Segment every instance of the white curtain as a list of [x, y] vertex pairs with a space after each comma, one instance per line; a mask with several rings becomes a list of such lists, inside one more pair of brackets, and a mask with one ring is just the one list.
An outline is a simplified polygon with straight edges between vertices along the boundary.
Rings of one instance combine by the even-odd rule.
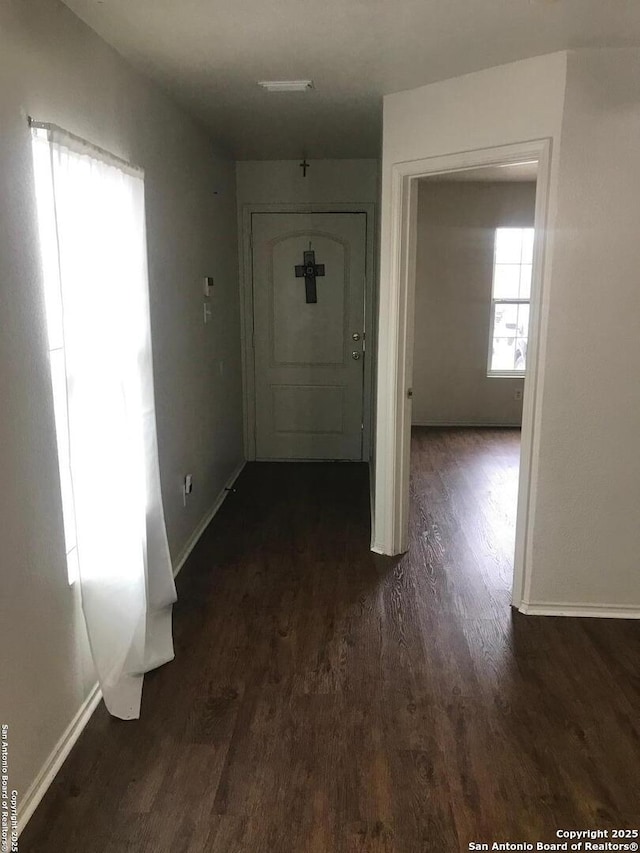
[[126, 720], [139, 717], [144, 672], [174, 658], [170, 613], [176, 597], [164, 520], [160, 484], [153, 387], [145, 226], [143, 173], [56, 128], [45, 126], [32, 129], [37, 194], [50, 341], [59, 338], [66, 377], [66, 412], [56, 419], [60, 458], [67, 452], [72, 494], [64, 505], [66, 538], [75, 533], [82, 604], [90, 645], [105, 702], [111, 714]]

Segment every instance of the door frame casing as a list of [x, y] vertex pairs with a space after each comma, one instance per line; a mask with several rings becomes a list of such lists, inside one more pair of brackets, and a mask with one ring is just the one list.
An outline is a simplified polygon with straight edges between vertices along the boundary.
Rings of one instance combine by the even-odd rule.
[[318, 213], [337, 214], [341, 213], [364, 214], [366, 218], [364, 331], [365, 344], [363, 395], [363, 418], [362, 461], [370, 461], [372, 445], [371, 438], [372, 423], [373, 375], [372, 356], [376, 349], [374, 313], [375, 249], [375, 203], [301, 203], [257, 204], [247, 203], [242, 206], [240, 221], [241, 239], [240, 289], [241, 303], [241, 331], [244, 419], [244, 441], [245, 457], [249, 462], [256, 459], [255, 427], [256, 423], [254, 328], [253, 272], [252, 255], [252, 218], [254, 214], [299, 214]]
[[415, 298], [418, 182], [420, 178], [485, 166], [508, 164], [534, 159], [538, 161], [534, 226], [536, 231], [527, 368], [524, 389], [519, 483], [512, 601], [517, 608], [527, 596], [530, 583], [532, 514], [538, 475], [538, 403], [541, 397], [546, 333], [546, 297], [545, 290], [550, 256], [548, 226], [551, 177], [551, 138], [523, 142], [396, 163], [391, 168], [387, 270], [386, 281], [380, 281], [378, 340], [381, 346], [377, 351], [378, 369], [375, 466], [376, 474], [375, 501], [371, 549], [378, 553], [392, 555], [403, 553], [408, 547], [411, 422], [412, 409], [410, 394], [413, 372], [414, 304]]

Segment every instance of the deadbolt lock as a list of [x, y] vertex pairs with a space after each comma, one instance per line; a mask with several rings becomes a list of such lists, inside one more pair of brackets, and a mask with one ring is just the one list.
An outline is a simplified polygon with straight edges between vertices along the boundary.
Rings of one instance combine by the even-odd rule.
[[356, 332], [352, 334], [352, 340], [357, 342], [358, 341], [360, 340], [360, 334]]

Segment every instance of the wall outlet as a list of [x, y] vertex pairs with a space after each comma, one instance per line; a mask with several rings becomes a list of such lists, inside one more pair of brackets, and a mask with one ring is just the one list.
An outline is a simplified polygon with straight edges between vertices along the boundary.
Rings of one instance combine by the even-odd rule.
[[523, 400], [523, 390], [519, 388], [514, 390], [514, 400], [519, 401]]

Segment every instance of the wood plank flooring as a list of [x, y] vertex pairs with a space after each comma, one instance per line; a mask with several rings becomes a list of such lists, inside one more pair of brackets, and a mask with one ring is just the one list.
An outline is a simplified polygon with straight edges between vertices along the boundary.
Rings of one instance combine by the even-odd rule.
[[176, 660], [146, 678], [141, 721], [121, 723], [99, 708], [20, 840], [20, 852], [111, 853], [450, 853], [467, 850], [470, 841], [554, 841], [557, 828], [599, 829], [640, 825], [640, 622], [524, 617], [509, 608], [519, 439], [517, 430], [415, 430], [413, 440], [411, 548], [403, 558], [385, 559], [369, 552], [369, 494], [367, 466], [356, 464], [250, 464], [181, 573], [175, 617]]

